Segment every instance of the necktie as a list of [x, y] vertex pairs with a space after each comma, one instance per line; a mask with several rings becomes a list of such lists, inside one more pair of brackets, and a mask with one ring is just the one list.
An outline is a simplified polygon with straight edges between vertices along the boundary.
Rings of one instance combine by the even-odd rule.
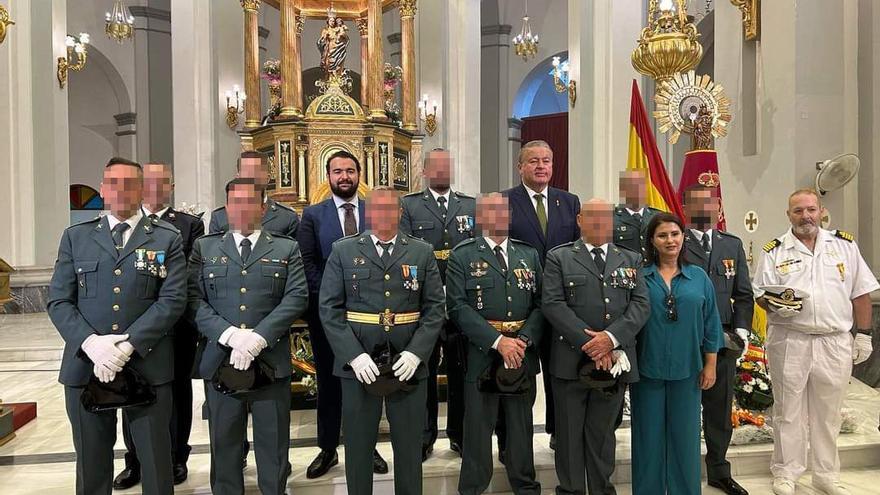
[[251, 241], [246, 236], [240, 243], [241, 250], [240, 254], [243, 262], [247, 262], [252, 250], [251, 247]]
[[594, 262], [600, 274], [604, 274], [606, 264], [603, 258], [603, 251], [600, 247], [596, 247], [591, 250], [593, 256]]
[[391, 250], [393, 247], [393, 242], [384, 242], [378, 241], [377, 244], [383, 250], [380, 258], [385, 265], [389, 263], [391, 255]]
[[711, 252], [711, 248], [709, 240], [709, 235], [708, 233], [704, 233], [701, 240], [702, 247], [708, 258]]
[[534, 197], [536, 201], [536, 212], [541, 229], [543, 234], [546, 236], [547, 228], [547, 216], [546, 211], [543, 200], [544, 199], [542, 194], [535, 194]]
[[506, 274], [508, 268], [503, 253], [502, 249], [500, 245], [496, 245], [494, 248], [494, 252], [497, 259], [502, 269]]
[[634, 213], [632, 216], [632, 217], [635, 221], [641, 225], [642, 217], [643, 216], [639, 213]]
[[346, 203], [341, 206], [345, 209], [344, 216], [344, 223], [343, 228], [345, 236], [348, 236], [357, 234], [357, 227], [356, 220], [354, 214], [354, 205], [350, 203]]
[[121, 222], [112, 228], [112, 238], [117, 250], [121, 250], [124, 245], [124, 232], [130, 228], [129, 224], [125, 222]]

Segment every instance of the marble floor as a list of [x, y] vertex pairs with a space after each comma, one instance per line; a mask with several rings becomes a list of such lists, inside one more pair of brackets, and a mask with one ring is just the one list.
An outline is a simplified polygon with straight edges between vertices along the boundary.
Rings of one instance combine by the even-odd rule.
[[[0, 315], [0, 398], [7, 402], [35, 401], [38, 405], [38, 418], [18, 431], [15, 439], [0, 448], [0, 494], [42, 494], [71, 493], [74, 479], [74, 456], [71, 436], [63, 404], [63, 388], [57, 381], [61, 341], [44, 313], [32, 315]], [[846, 406], [856, 411], [859, 424], [858, 433], [842, 436], [839, 443], [844, 470], [842, 478], [854, 495], [880, 494], [880, 435], [876, 428], [880, 402], [880, 393], [855, 380], [849, 387]], [[315, 411], [294, 411], [292, 415], [290, 460], [294, 466], [289, 491], [299, 494], [345, 493], [344, 469], [341, 463], [319, 480], [306, 480], [305, 468], [317, 453]], [[194, 422], [190, 443], [193, 447], [189, 480], [176, 488], [176, 493], [210, 493], [207, 421], [200, 419], [204, 393], [201, 381], [194, 381]], [[730, 454], [734, 474], [752, 494], [769, 493], [769, 445], [732, 446]], [[449, 448], [446, 439], [439, 439], [431, 458], [424, 465], [425, 493], [454, 493], [461, 461]], [[548, 446], [548, 437], [543, 431], [544, 409], [540, 398], [535, 405], [535, 460], [538, 477], [547, 494], [556, 483], [552, 452]], [[629, 471], [631, 457], [629, 430], [622, 427], [618, 432], [618, 467], [614, 477], [621, 494], [631, 494]], [[496, 462], [491, 492], [502, 493], [510, 491], [502, 465]], [[251, 452], [245, 477], [249, 492], [257, 493], [255, 462]], [[392, 475], [376, 476], [376, 493], [393, 493]], [[389, 462], [393, 473], [393, 458], [388, 437], [383, 435], [378, 448]], [[797, 494], [813, 494], [807, 474], [801, 481]], [[117, 469], [121, 469], [123, 445], [119, 434], [116, 447]], [[444, 426], [444, 404], [441, 404], [441, 430]], [[141, 493], [135, 488], [117, 493]], [[704, 493], [721, 493], [706, 486]], [[387, 433], [387, 424], [383, 423], [381, 430]]]

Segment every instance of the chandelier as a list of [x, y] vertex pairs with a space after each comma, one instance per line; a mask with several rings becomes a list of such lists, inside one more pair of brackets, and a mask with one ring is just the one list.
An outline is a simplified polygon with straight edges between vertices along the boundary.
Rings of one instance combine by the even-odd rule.
[[648, 24], [642, 31], [638, 44], [631, 57], [633, 67], [641, 73], [652, 77], [659, 83], [669, 80], [675, 75], [695, 68], [702, 57], [702, 47], [698, 41], [699, 34], [695, 25], [688, 20], [686, 0], [648, 0]]
[[531, 57], [535, 56], [538, 50], [539, 39], [537, 35], [532, 34], [527, 10], [528, 0], [526, 0], [521, 32], [513, 38], [513, 42], [516, 55], [522, 57], [525, 62]]
[[115, 39], [118, 43], [122, 43], [127, 39], [133, 38], [134, 34], [134, 18], [122, 0], [116, 0], [113, 6], [112, 11], [105, 14], [105, 32], [111, 39]]

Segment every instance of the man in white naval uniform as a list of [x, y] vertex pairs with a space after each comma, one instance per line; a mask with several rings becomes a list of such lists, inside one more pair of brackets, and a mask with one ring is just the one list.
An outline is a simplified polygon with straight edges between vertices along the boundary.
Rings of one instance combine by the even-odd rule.
[[[766, 346], [774, 396], [773, 418], [774, 446], [771, 468], [774, 494], [794, 495], [796, 480], [806, 471], [808, 443], [810, 448], [814, 487], [829, 495], [849, 494], [839, 481], [839, 458], [836, 444], [841, 421], [841, 410], [853, 364], [866, 360], [871, 354], [871, 310], [870, 293], [880, 287], [863, 258], [851, 234], [838, 230], [831, 231], [820, 228], [821, 205], [818, 193], [808, 188], [791, 193], [787, 213], [791, 226], [788, 232], [764, 245], [764, 254], [755, 272], [753, 283], [758, 304], [768, 310], [768, 338]], [[769, 287], [776, 285], [806, 292], [800, 310], [784, 305], [768, 305]], [[857, 332], [854, 340], [852, 333], [854, 319]]]

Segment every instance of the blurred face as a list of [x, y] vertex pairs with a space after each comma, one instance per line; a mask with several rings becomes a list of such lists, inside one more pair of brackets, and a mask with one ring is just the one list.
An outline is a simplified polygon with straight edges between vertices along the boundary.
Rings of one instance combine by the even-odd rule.
[[599, 246], [611, 242], [613, 233], [613, 208], [611, 204], [601, 200], [591, 200], [583, 204], [577, 219], [584, 241], [595, 246]]
[[712, 190], [707, 188], [691, 190], [686, 195], [686, 202], [684, 206], [686, 216], [688, 217], [689, 227], [702, 231], [706, 231], [717, 225], [720, 209], [718, 198], [714, 196]]
[[384, 240], [390, 239], [397, 234], [399, 221], [400, 209], [399, 200], [396, 192], [385, 190], [374, 190], [367, 196], [366, 205], [366, 218], [371, 229], [376, 236]]
[[162, 207], [170, 204], [173, 185], [172, 174], [170, 168], [162, 164], [148, 164], [144, 166], [143, 175], [143, 202], [148, 205]]
[[355, 163], [351, 158], [337, 157], [330, 161], [328, 175], [328, 179], [332, 193], [344, 199], [348, 199], [356, 195], [359, 184], [359, 173]]
[[442, 191], [448, 190], [452, 181], [452, 165], [453, 163], [451, 155], [448, 151], [432, 151], [428, 154], [424, 164], [424, 172], [427, 179], [429, 187], [435, 190]]
[[644, 205], [647, 197], [647, 177], [645, 173], [640, 171], [626, 171], [621, 174], [619, 182], [620, 201], [631, 209], [636, 210]]
[[792, 229], [796, 236], [801, 237], [813, 237], [817, 235], [820, 222], [822, 208], [818, 198], [814, 194], [806, 193], [801, 193], [790, 198], [787, 213]]
[[261, 158], [253, 157], [244, 157], [240, 159], [240, 168], [237, 177], [253, 179], [257, 185], [263, 188], [267, 188], [269, 181], [268, 166]]
[[499, 193], [490, 193], [479, 197], [477, 204], [476, 220], [485, 237], [508, 237], [510, 219], [510, 213], [508, 199]]
[[553, 154], [550, 148], [544, 147], [532, 147], [524, 150], [522, 156], [522, 160], [518, 165], [518, 169], [523, 183], [531, 189], [541, 193], [549, 184], [552, 177], [553, 167]]
[[683, 233], [677, 224], [673, 222], [663, 222], [657, 227], [651, 240], [652, 244], [659, 254], [659, 258], [673, 259], [677, 258], [682, 247]]
[[100, 188], [100, 192], [108, 211], [121, 220], [127, 219], [135, 214], [139, 208], [142, 200], [143, 188], [143, 178], [141, 170], [135, 166], [120, 164], [116, 164], [104, 169], [103, 179]]
[[230, 230], [239, 232], [243, 234], [248, 235], [256, 230], [260, 228], [262, 218], [264, 211], [264, 205], [262, 199], [262, 190], [253, 185], [247, 184], [238, 184], [231, 187], [227, 195], [226, 209], [229, 223]]

